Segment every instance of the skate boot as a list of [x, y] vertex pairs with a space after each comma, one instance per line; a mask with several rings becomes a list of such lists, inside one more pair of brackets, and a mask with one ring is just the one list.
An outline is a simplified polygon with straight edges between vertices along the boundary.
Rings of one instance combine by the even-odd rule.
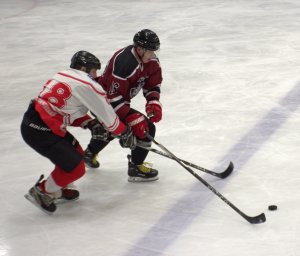
[[42, 174], [41, 176], [35, 185], [29, 190], [28, 194], [25, 195], [26, 200], [27, 199], [36, 206], [38, 207], [45, 212], [49, 214], [51, 214], [56, 211], [55, 197], [54, 195], [43, 192], [41, 188], [41, 181], [42, 181], [44, 177]]
[[75, 201], [79, 199], [79, 195], [80, 195], [79, 191], [75, 189], [75, 187], [70, 186], [70, 184], [66, 187], [61, 189], [61, 193], [58, 196], [56, 200], [56, 203], [63, 203], [68, 202]]
[[92, 168], [99, 168], [100, 164], [97, 160], [97, 158], [98, 154], [94, 154], [89, 150], [91, 149], [87, 148], [84, 153], [84, 160], [85, 164]]
[[128, 181], [131, 182], [146, 182], [158, 180], [158, 172], [157, 170], [152, 168], [152, 164], [145, 162], [143, 164], [139, 165], [135, 165], [135, 164], [131, 162], [130, 156], [128, 156], [128, 161], [129, 159], [128, 166], [128, 177], [129, 175]]

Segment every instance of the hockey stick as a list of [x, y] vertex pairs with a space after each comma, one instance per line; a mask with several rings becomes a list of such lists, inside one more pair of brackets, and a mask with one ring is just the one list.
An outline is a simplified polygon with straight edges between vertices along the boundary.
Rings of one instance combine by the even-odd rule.
[[170, 157], [177, 162], [190, 173], [195, 177], [210, 190], [226, 203], [228, 205], [251, 224], [257, 224], [265, 222], [266, 220], [265, 214], [263, 213], [253, 217], [247, 215], [239, 209], [234, 205], [220, 193], [207, 182], [196, 173], [190, 168], [185, 165], [171, 152], [165, 147], [161, 144], [156, 141], [153, 137], [148, 134], [147, 133], [147, 137], [151, 140], [159, 147], [164, 151], [169, 154]]
[[[226, 170], [220, 173], [215, 172], [204, 168], [191, 163], [179, 158], [177, 158], [178, 160], [186, 165], [194, 168], [209, 174], [217, 177], [220, 178], [224, 179], [229, 176], [232, 172], [234, 168], [234, 166], [232, 162], [230, 162], [230, 163]], [[160, 155], [164, 156], [173, 160], [175, 160], [173, 157], [168, 154], [153, 148], [149, 147], [145, 147], [141, 145], [138, 144], [137, 146]]]

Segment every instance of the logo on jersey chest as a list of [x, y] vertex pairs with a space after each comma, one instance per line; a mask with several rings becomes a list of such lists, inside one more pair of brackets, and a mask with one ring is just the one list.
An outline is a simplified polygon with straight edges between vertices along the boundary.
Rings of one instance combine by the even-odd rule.
[[131, 98], [135, 97], [144, 86], [146, 84], [148, 77], [149, 76], [147, 76], [143, 77], [139, 78], [139, 79], [136, 84], [136, 86], [130, 89], [130, 98]]
[[120, 84], [116, 82], [114, 82], [111, 86], [109, 91], [108, 94], [111, 95], [117, 92], [119, 87], [120, 87]]

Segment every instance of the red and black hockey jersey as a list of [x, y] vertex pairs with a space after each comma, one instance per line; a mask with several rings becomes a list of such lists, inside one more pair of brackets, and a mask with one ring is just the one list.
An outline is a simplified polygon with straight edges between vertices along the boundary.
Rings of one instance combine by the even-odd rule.
[[160, 64], [157, 58], [153, 59], [146, 63], [143, 64], [136, 52], [135, 48], [131, 45], [117, 51], [110, 60], [104, 72], [97, 80], [107, 92], [108, 98], [115, 111], [121, 119], [124, 119], [129, 112], [131, 99], [137, 95], [141, 89], [146, 100], [156, 99], [159, 100], [160, 96], [160, 89], [162, 81], [162, 74]]

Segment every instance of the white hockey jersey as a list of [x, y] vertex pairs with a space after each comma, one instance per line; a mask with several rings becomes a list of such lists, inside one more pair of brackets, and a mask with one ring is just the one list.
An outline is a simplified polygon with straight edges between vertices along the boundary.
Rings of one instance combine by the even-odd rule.
[[91, 118], [87, 113], [90, 110], [104, 126], [107, 130], [117, 135], [121, 134], [125, 129], [125, 125], [121, 122], [108, 101], [104, 89], [85, 72], [74, 69], [69, 69], [64, 71], [59, 72], [44, 85], [43, 89], [35, 100], [35, 108], [39, 113], [42, 119], [54, 133], [60, 136], [64, 136], [66, 132], [66, 126], [79, 126], [84, 127]]

